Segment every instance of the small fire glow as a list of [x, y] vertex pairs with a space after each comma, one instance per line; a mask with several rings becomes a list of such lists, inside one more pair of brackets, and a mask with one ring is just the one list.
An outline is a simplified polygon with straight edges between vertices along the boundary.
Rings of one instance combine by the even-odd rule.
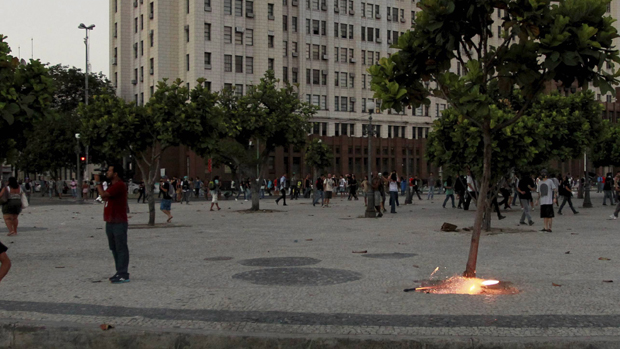
[[425, 287], [419, 287], [414, 290], [418, 291], [422, 291], [430, 293], [443, 294], [484, 294], [486, 287], [499, 284], [499, 280], [487, 280], [476, 278], [467, 278], [460, 276], [456, 276], [450, 278], [439, 284]]

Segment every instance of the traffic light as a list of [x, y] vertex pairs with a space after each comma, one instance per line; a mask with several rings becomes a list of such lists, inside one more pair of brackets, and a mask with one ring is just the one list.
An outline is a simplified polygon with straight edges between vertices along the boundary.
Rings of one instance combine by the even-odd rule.
[[80, 159], [81, 163], [85, 163], [86, 159], [86, 157], [85, 156], [81, 156]]

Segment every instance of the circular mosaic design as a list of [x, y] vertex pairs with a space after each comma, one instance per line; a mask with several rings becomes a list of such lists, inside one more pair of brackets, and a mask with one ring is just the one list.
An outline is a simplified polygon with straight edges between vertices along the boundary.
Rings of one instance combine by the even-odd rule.
[[361, 274], [351, 271], [335, 269], [317, 268], [273, 268], [269, 269], [263, 269], [245, 272], [233, 275], [233, 279], [241, 280], [260, 285], [281, 286], [325, 286], [339, 284], [358, 280], [362, 278]]
[[206, 261], [226, 261], [234, 259], [232, 258], [234, 257], [223, 256], [219, 256], [217, 257], [210, 257], [203, 259]]
[[273, 257], [269, 258], [260, 258], [243, 260], [238, 263], [246, 266], [267, 267], [287, 267], [304, 266], [317, 264], [321, 262], [321, 260], [305, 257]]
[[378, 253], [374, 254], [367, 254], [361, 255], [364, 257], [378, 259], [400, 259], [409, 258], [417, 256], [417, 254], [411, 253]]

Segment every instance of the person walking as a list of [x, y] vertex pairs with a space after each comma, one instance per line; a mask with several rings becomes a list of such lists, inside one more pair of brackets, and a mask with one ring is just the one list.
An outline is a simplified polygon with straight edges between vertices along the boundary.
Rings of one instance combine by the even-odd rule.
[[434, 197], [435, 180], [434, 177], [433, 173], [431, 172], [428, 179], [428, 188], [429, 188], [427, 196], [427, 200], [433, 199]]
[[454, 189], [453, 185], [452, 176], [449, 175], [444, 183], [445, 193], [446, 196], [442, 206], [444, 209], [449, 199], [451, 199], [452, 203], [452, 208], [456, 208], [455, 204], [454, 193]]
[[325, 193], [324, 205], [321, 207], [329, 207], [330, 200], [332, 197], [335, 184], [331, 174], [329, 173], [326, 179], [324, 180], [323, 185]]
[[55, 196], [55, 190], [56, 186], [54, 178], [52, 176], [48, 182], [48, 187], [49, 197], [51, 198]]
[[82, 184], [82, 188], [81, 190], [82, 194], [82, 198], [84, 199], [88, 199], [89, 192], [90, 190], [90, 186], [88, 181], [86, 180], [84, 180]]
[[502, 184], [502, 185], [499, 190], [499, 194], [500, 192], [502, 196], [502, 201], [498, 202], [498, 206], [503, 205], [504, 205], [503, 209], [505, 210], [507, 209], [511, 209], [510, 200], [511, 202], [512, 196], [510, 190], [510, 188], [507, 183], [508, 183], [508, 179], [505, 179]]
[[127, 195], [127, 188], [122, 178], [124, 174], [123, 167], [118, 165], [110, 165], [106, 174], [106, 178], [112, 181], [105, 192], [101, 184], [99, 175], [94, 175], [99, 195], [106, 203], [104, 206], [104, 220], [106, 223], [106, 232], [109, 247], [112, 252], [114, 258], [116, 273], [108, 279], [114, 284], [118, 284], [125, 283], [130, 281], [128, 270], [129, 266], [129, 254], [127, 233], [128, 227], [127, 210], [128, 212]]
[[56, 182], [56, 192], [60, 200], [61, 198], [62, 200], [62, 195], [64, 187], [64, 181], [59, 178], [58, 179]]
[[365, 204], [365, 207], [367, 207], [368, 201], [368, 189], [370, 184], [368, 180], [368, 176], [365, 176], [364, 179], [361, 184], [362, 187]]
[[457, 195], [458, 201], [457, 209], [462, 209], [464, 205], [465, 201], [466, 189], [466, 177], [462, 176], [459, 174], [457, 174], [454, 185], [454, 189]]
[[180, 184], [182, 192], [182, 196], [181, 203], [182, 204], [184, 200], [188, 206], [189, 204], [189, 198], [191, 194], [192, 190], [191, 189], [191, 183], [187, 176], [185, 176], [181, 182]]
[[412, 192], [416, 194], [420, 201], [422, 199], [420, 195], [420, 182], [416, 174], [414, 176], [411, 182], [412, 184]]
[[210, 209], [210, 211], [214, 211], [213, 206], [215, 205], [218, 211], [222, 209], [219, 206], [219, 190], [221, 186], [221, 182], [219, 180], [219, 176], [215, 176], [212, 181], [212, 182], [209, 183], [209, 188], [212, 199]]
[[574, 215], [580, 213], [574, 209], [571, 199], [573, 195], [570, 180], [568, 176], [566, 176], [560, 181], [558, 190], [559, 196], [563, 196], [563, 201], [559, 208], [558, 213], [560, 215], [562, 215], [562, 209], [567, 202]]
[[604, 180], [603, 188], [604, 194], [604, 198], [603, 205], [605, 205], [608, 197], [610, 201], [610, 205], [614, 205], [614, 201], [612, 193], [612, 191], [614, 187], [614, 181], [612, 177], [612, 173], [610, 171], [606, 176]]
[[281, 177], [278, 182], [280, 194], [282, 195], [277, 199], [275, 201], [278, 205], [280, 200], [283, 200], [283, 206], [287, 206], [286, 201], [286, 190], [288, 187], [288, 181], [286, 177], [286, 173]]
[[7, 227], [9, 232], [7, 235], [12, 236], [17, 235], [17, 229], [19, 222], [18, 217], [21, 212], [23, 207], [22, 202], [22, 195], [25, 195], [15, 176], [8, 179], [8, 184], [0, 192], [0, 200], [3, 202], [2, 209], [3, 218]]
[[514, 178], [512, 182], [512, 187], [514, 190], [514, 197], [513, 197], [511, 206], [517, 205], [516, 204], [518, 198], [518, 194], [519, 194], [517, 189], [519, 184], [519, 175], [515, 173], [514, 176]]
[[619, 170], [616, 174], [614, 182], [614, 195], [616, 196], [616, 200], [617, 204], [614, 213], [609, 217], [614, 220], [618, 219], [618, 214], [620, 211], [620, 172]]
[[77, 183], [74, 178], [72, 178], [70, 184], [71, 191], [72, 195], [73, 198], [77, 198]]
[[407, 181], [401, 175], [400, 180], [400, 184], [401, 196], [405, 196], [406, 194], [407, 185]]
[[196, 179], [193, 184], [194, 188], [194, 194], [196, 198], [199, 198], [200, 196], [200, 191], [202, 184], [202, 180], [201, 182], [200, 177], [196, 177]]
[[1, 282], [8, 273], [11, 267], [11, 261], [6, 252], [8, 251], [8, 247], [3, 244], [0, 241], [0, 280]]
[[552, 220], [554, 216], [554, 212], [553, 205], [557, 200], [555, 198], [555, 192], [558, 190], [551, 178], [549, 178], [547, 171], [543, 169], [541, 172], [541, 181], [539, 182], [538, 189], [540, 208], [540, 216], [544, 221], [544, 228], [540, 231], [548, 232], [552, 232]]
[[314, 207], [317, 203], [320, 196], [321, 202], [321, 206], [325, 205], [324, 204], [324, 187], [323, 183], [325, 178], [323, 174], [321, 174], [317, 179], [315, 183], [316, 190], [316, 194], [313, 200], [313, 205]]
[[297, 186], [297, 177], [295, 172], [293, 172], [293, 174], [290, 180], [289, 186], [290, 188], [290, 200], [294, 200], [296, 198], [297, 194], [297, 192], [299, 189]]
[[23, 192], [25, 193], [27, 200], [28, 204], [30, 204], [30, 201], [31, 195], [33, 191], [33, 186], [30, 181], [29, 178], [26, 178], [23, 185]]
[[472, 199], [477, 199], [477, 187], [475, 179], [472, 172], [468, 168], [467, 173], [466, 186], [467, 196], [466, 200], [464, 204], [464, 210], [469, 210], [470, 204]]
[[398, 199], [398, 192], [399, 188], [398, 183], [398, 178], [395, 172], [392, 172], [392, 173], [389, 178], [389, 185], [390, 205], [391, 209], [390, 213], [392, 214], [396, 214], [396, 207]]
[[137, 200], [138, 204], [140, 201], [141, 198], [144, 204], [146, 199], [145, 190], [145, 186], [144, 181], [141, 181], [139, 185], [139, 190], [138, 188], [139, 194], [139, 196]]
[[381, 191], [383, 191], [383, 187], [381, 175], [377, 175], [373, 178], [372, 183], [373, 192], [375, 207], [375, 209], [379, 218], [383, 216], [383, 211], [381, 205], [381, 197], [382, 199]]
[[349, 185], [349, 195], [348, 199], [349, 201], [353, 199], [357, 201], [358, 199], [357, 193], [358, 185], [357, 181], [354, 174], [353, 174], [349, 177], [348, 181]]
[[523, 211], [520, 221], [522, 225], [526, 224], [525, 220], [527, 217], [529, 226], [534, 225], [530, 212], [530, 202], [533, 200], [532, 195], [532, 191], [536, 188], [533, 180], [529, 174], [524, 174], [519, 182], [517, 189], [519, 196], [520, 201]]
[[160, 187], [160, 193], [162, 193], [162, 198], [160, 204], [160, 209], [168, 218], [166, 223], [170, 223], [173, 218], [171, 214], [172, 197], [171, 193], [173, 189], [171, 184], [166, 176], [162, 176], [162, 181]]

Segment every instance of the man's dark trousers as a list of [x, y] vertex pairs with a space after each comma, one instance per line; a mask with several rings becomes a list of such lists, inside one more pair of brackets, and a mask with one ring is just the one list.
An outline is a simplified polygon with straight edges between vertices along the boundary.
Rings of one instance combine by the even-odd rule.
[[473, 192], [467, 191], [467, 197], [464, 206], [464, 210], [469, 210], [470, 205], [472, 198], [477, 198], [476, 192]]
[[129, 278], [128, 268], [129, 260], [129, 252], [127, 244], [127, 238], [128, 222], [122, 223], [106, 223], [106, 234], [108, 238], [109, 246], [114, 258], [117, 275], [124, 278]]
[[277, 204], [280, 200], [283, 200], [283, 204], [286, 205], [286, 188], [282, 188], [280, 191], [281, 193], [281, 197], [275, 200]]

